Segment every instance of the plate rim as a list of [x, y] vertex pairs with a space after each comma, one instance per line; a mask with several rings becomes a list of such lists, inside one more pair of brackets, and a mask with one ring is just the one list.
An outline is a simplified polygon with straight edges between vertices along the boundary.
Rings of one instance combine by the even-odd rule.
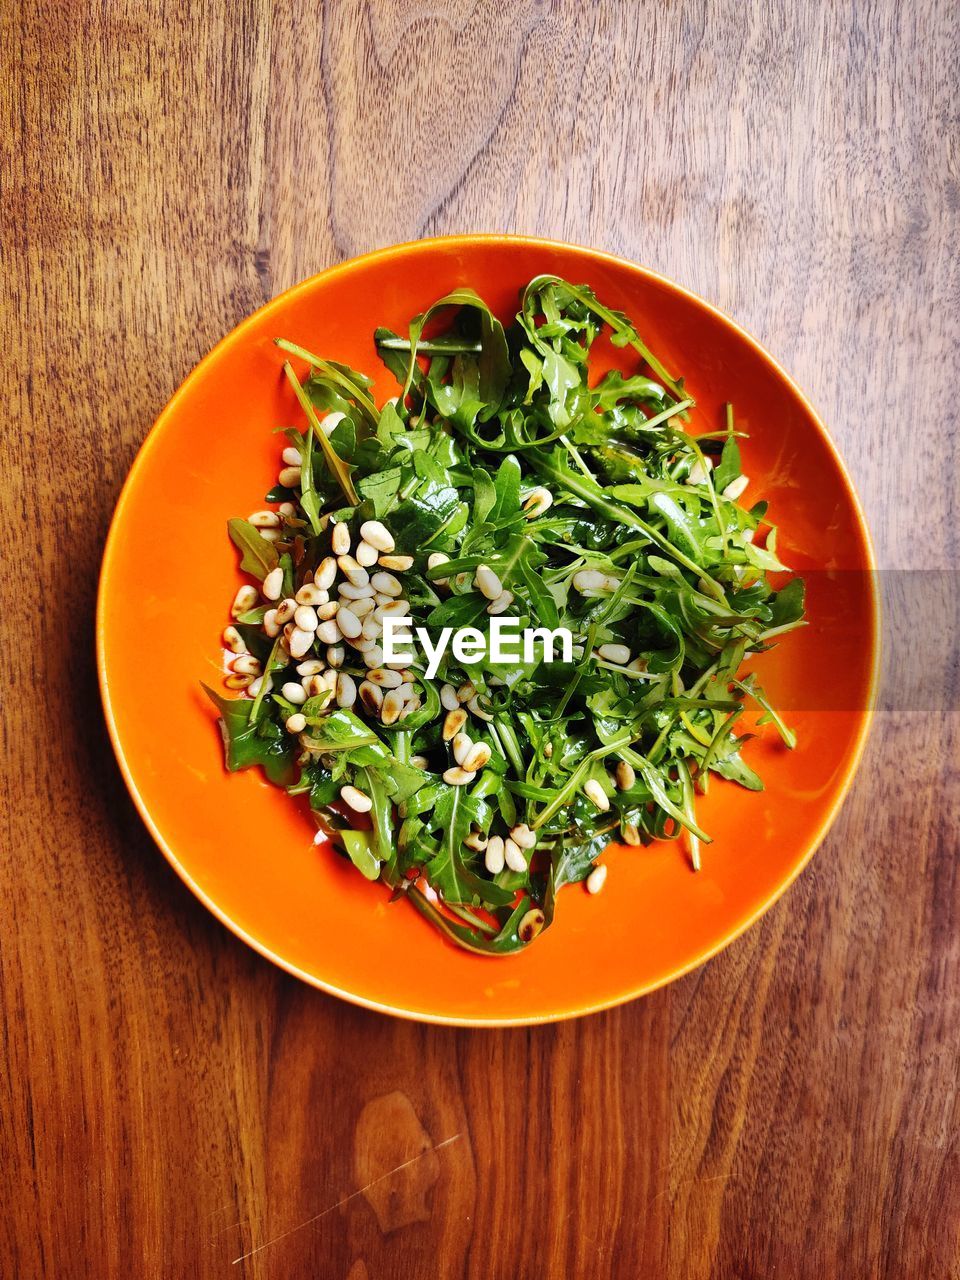
[[[620, 255], [570, 241], [536, 236], [493, 233], [463, 233], [406, 240], [345, 259], [309, 276], [262, 304], [226, 333], [188, 372], [154, 421], [138, 449], [119, 493], [105, 541], [98, 581], [95, 618], [96, 667], [103, 710], [110, 740], [125, 786], [146, 828], [170, 865], [199, 901], [239, 939], [284, 971], [315, 988], [360, 1007], [418, 1023], [469, 1028], [495, 1028], [543, 1025], [584, 1017], [626, 1004], [665, 986], [706, 963], [747, 931], [782, 897], [812, 860], [838, 815], [860, 765], [874, 721], [880, 663], [881, 611], [874, 544], [860, 496], [835, 441], [808, 397], [773, 355], [723, 310], [667, 276]], [[123, 518], [137, 479], [166, 423], [199, 374], [226, 349], [241, 341], [252, 323], [324, 279], [349, 271], [361, 263], [393, 258], [419, 247], [469, 245], [481, 243], [568, 249], [618, 266], [660, 284], [706, 310], [748, 344], [798, 398], [829, 451], [850, 499], [864, 542], [870, 584], [871, 658], [867, 696], [856, 739], [833, 801], [789, 875], [754, 910], [693, 957], [666, 974], [622, 993], [566, 1011], [518, 1017], [490, 1018], [436, 1014], [385, 1003], [346, 990], [303, 969], [279, 955], [229, 916], [191, 875], [157, 827], [128, 764], [114, 714], [105, 651], [105, 614], [113, 557]]]

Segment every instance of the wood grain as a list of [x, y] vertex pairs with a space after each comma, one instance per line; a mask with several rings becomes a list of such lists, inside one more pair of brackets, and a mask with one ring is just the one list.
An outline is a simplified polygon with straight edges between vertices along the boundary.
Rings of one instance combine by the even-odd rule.
[[405, 1025], [339, 1004], [273, 970], [207, 916], [162, 861], [127, 800], [102, 727], [92, 660], [92, 614], [99, 553], [119, 485], [151, 421], [192, 364], [241, 317], [300, 277], [372, 245], [455, 229], [533, 232], [605, 247], [656, 267], [729, 310], [788, 366], [819, 406], [854, 471], [885, 568], [958, 568], [957, 382], [960, 375], [960, 36], [950, 0], [866, 4], [500, 0], [295, 2], [2, 3], [2, 396], [0, 511], [8, 535], [3, 582], [2, 1013], [0, 1275], [15, 1277], [405, 1277], [419, 1275], [709, 1278], [960, 1277], [960, 913], [957, 685], [921, 712], [892, 703], [879, 722], [854, 791], [814, 864], [762, 923], [703, 970], [634, 1005], [567, 1026], [479, 1033]]

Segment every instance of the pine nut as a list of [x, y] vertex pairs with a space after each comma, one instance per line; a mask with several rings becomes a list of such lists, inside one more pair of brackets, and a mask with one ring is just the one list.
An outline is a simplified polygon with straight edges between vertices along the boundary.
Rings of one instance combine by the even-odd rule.
[[[415, 695], [409, 698], [405, 702], [399, 718], [402, 721], [420, 709], [422, 704], [419, 696]], [[403, 691], [411, 687], [409, 686], [403, 686]]]
[[464, 838], [464, 843], [467, 847], [479, 852], [481, 852], [487, 848], [488, 844], [488, 838], [481, 832], [476, 832], [472, 831]]
[[298, 606], [293, 598], [286, 598], [280, 602], [277, 608], [277, 621], [282, 627], [293, 619]]
[[283, 569], [278, 566], [268, 572], [263, 581], [261, 590], [264, 597], [269, 600], [276, 601], [281, 598], [283, 587]]
[[373, 588], [368, 584], [355, 585], [349, 582], [346, 582], [339, 585], [339, 594], [341, 599], [349, 601], [362, 600], [370, 600], [373, 604], [375, 601], [375, 593]]
[[336, 560], [332, 557], [325, 557], [314, 572], [314, 582], [317, 587], [324, 590], [330, 590], [336, 578], [337, 572]]
[[621, 831], [624, 843], [633, 846], [640, 846], [642, 842], [638, 827], [632, 823], [626, 823], [621, 825]]
[[465, 733], [461, 731], [456, 734], [452, 741], [452, 747], [454, 758], [457, 764], [464, 766], [467, 757], [471, 751], [474, 745], [472, 739]]
[[350, 601], [349, 606], [350, 610], [362, 621], [372, 613], [376, 607], [375, 602], [372, 598], [361, 598], [361, 599]]
[[473, 682], [467, 682], [458, 687], [457, 692], [458, 702], [465, 703], [475, 696], [477, 692]]
[[522, 508], [527, 519], [532, 519], [544, 513], [553, 503], [553, 496], [550, 490], [544, 487], [537, 487], [531, 491], [522, 504]]
[[379, 593], [392, 597], [398, 597], [402, 595], [403, 588], [401, 583], [393, 574], [378, 570], [370, 579], [371, 586]]
[[380, 521], [371, 520], [365, 522], [361, 525], [360, 532], [362, 538], [379, 552], [390, 553], [395, 549], [395, 541], [387, 528]]
[[222, 633], [222, 641], [225, 647], [231, 652], [235, 654], [243, 654], [247, 653], [247, 645], [239, 631], [234, 626], [227, 626]]
[[[428, 557], [427, 564], [429, 570], [443, 564], [449, 562], [450, 556], [442, 552], [433, 552]], [[449, 579], [445, 577], [441, 578], [432, 579], [433, 585], [438, 586], [445, 587], [449, 585]]]
[[343, 665], [345, 657], [345, 650], [343, 646], [335, 645], [327, 646], [326, 653], [326, 659], [329, 667], [336, 669]]
[[749, 477], [745, 475], [740, 475], [730, 482], [722, 491], [722, 496], [726, 499], [734, 501], [740, 498], [747, 487], [749, 483]]
[[623, 791], [629, 790], [635, 785], [636, 779], [636, 772], [628, 762], [620, 760], [617, 765], [615, 772], [616, 783], [618, 788]]
[[239, 656], [233, 659], [229, 664], [232, 671], [237, 674], [255, 676], [260, 675], [262, 671], [262, 666], [260, 661], [254, 656], [248, 653]]
[[329, 436], [335, 429], [347, 416], [345, 412], [339, 411], [334, 411], [325, 415], [320, 421], [320, 426], [325, 435]]
[[286, 501], [279, 504], [278, 509], [278, 514], [285, 519], [295, 519], [297, 511], [296, 506], [293, 502]]
[[315, 606], [328, 603], [329, 599], [329, 591], [319, 588], [311, 582], [304, 585], [296, 592], [295, 599], [297, 604]]
[[[316, 637], [323, 645], [336, 645], [342, 637], [342, 633], [338, 621], [331, 618], [320, 622], [316, 630]], [[337, 618], [341, 615], [338, 611]]]
[[327, 603], [319, 605], [317, 609], [318, 618], [321, 622], [330, 620], [335, 618], [340, 606], [339, 601], [328, 601]]
[[492, 754], [491, 748], [485, 743], [480, 742], [474, 745], [465, 759], [462, 763], [464, 769], [471, 772], [475, 772], [483, 768], [490, 761]]
[[473, 782], [475, 778], [475, 774], [464, 769], [459, 766], [455, 766], [446, 770], [442, 776], [443, 780], [450, 785], [457, 786], [463, 786], [468, 785]]
[[572, 583], [576, 590], [580, 592], [593, 591], [599, 591], [603, 589], [605, 578], [604, 574], [595, 570], [580, 570], [573, 576]]
[[370, 582], [370, 576], [367, 569], [363, 568], [352, 555], [343, 554], [338, 556], [337, 561], [338, 566], [351, 585], [355, 587], [366, 587]]
[[480, 706], [479, 697], [475, 696], [468, 701], [467, 706], [468, 710], [476, 717], [481, 720], [489, 722], [493, 720], [493, 716], [487, 712]]
[[648, 669], [648, 660], [642, 657], [639, 657], [630, 662], [628, 669], [640, 673], [646, 673]]
[[282, 696], [289, 702], [299, 705], [306, 701], [307, 694], [302, 684], [291, 682], [287, 682], [282, 686], [281, 691]]
[[544, 747], [543, 752], [544, 758], [551, 759], [554, 753], [553, 742], [547, 742]]
[[372, 808], [373, 802], [371, 798], [354, 786], [349, 785], [342, 788], [340, 792], [340, 799], [354, 811], [360, 813], [369, 812]]
[[448, 712], [444, 720], [442, 734], [444, 741], [450, 741], [461, 731], [467, 720], [467, 713], [461, 708]]
[[410, 761], [411, 766], [426, 771], [428, 768], [429, 762], [425, 756], [417, 754], [411, 756]]
[[372, 684], [367, 680], [363, 680], [360, 685], [358, 692], [361, 701], [368, 711], [378, 714], [383, 702], [383, 693], [378, 687]]
[[395, 555], [380, 555], [378, 561], [379, 565], [384, 569], [388, 570], [401, 572], [406, 571], [413, 567], [415, 557], [407, 555]]
[[301, 658], [307, 653], [313, 643], [315, 636], [314, 631], [295, 627], [289, 639], [291, 657], [296, 658]]
[[596, 653], [603, 659], [612, 663], [620, 665], [625, 665], [631, 660], [631, 652], [628, 646], [616, 643], [608, 643], [600, 645]]
[[375, 611], [373, 615], [381, 624], [386, 617], [395, 617], [407, 616], [410, 612], [410, 606], [409, 601], [400, 599], [392, 599], [385, 603], [380, 605]]
[[403, 709], [404, 702], [397, 689], [391, 689], [384, 697], [381, 709], [381, 719], [384, 724], [389, 725], [397, 721]]
[[258, 593], [252, 585], [247, 584], [240, 587], [237, 591], [231, 607], [232, 617], [237, 618], [257, 606]]
[[338, 612], [336, 624], [341, 634], [348, 639], [354, 639], [360, 636], [362, 631], [362, 622], [347, 608], [343, 605]]
[[385, 689], [392, 689], [399, 688], [403, 682], [400, 673], [381, 667], [368, 671], [367, 680]]
[[263, 627], [266, 635], [270, 638], [277, 638], [281, 629], [281, 625], [277, 616], [278, 611], [276, 609], [266, 610], [263, 621]]
[[299, 629], [309, 631], [316, 631], [319, 621], [316, 611], [311, 605], [300, 605], [295, 609], [294, 619], [296, 624]]
[[361, 634], [359, 637], [346, 639], [348, 643], [361, 654], [365, 654], [376, 647], [376, 641], [365, 637]]
[[293, 446], [288, 446], [283, 449], [281, 457], [283, 462], [287, 465], [293, 467], [301, 467], [302, 463], [302, 456], [300, 450]]
[[440, 701], [442, 706], [445, 710], [452, 711], [458, 709], [459, 703], [456, 689], [451, 684], [443, 684], [440, 690]]
[[349, 527], [345, 523], [337, 522], [332, 526], [331, 539], [332, 550], [337, 557], [349, 554], [351, 543]]
[[300, 467], [288, 466], [280, 470], [278, 477], [278, 481], [281, 486], [289, 488], [295, 488], [300, 487], [302, 478]]
[[362, 656], [364, 664], [368, 669], [377, 669], [383, 665], [383, 649], [378, 645], [374, 644], [370, 649], [364, 652]]
[[508, 837], [504, 842], [504, 849], [506, 866], [512, 871], [523, 873], [527, 871], [527, 864], [523, 853], [513, 839]]
[[595, 779], [590, 779], [583, 785], [583, 793], [595, 806], [598, 810], [603, 811], [609, 810], [610, 804], [606, 794], [600, 783]]
[[588, 892], [592, 895], [598, 894], [602, 889], [605, 883], [608, 872], [608, 867], [602, 864], [597, 866], [591, 871], [586, 880], [586, 887]]
[[499, 615], [505, 612], [513, 602], [515, 598], [513, 593], [509, 591], [503, 591], [500, 595], [487, 606], [486, 612], [493, 616]]
[[280, 521], [279, 517], [275, 512], [268, 510], [262, 510], [251, 513], [248, 517], [248, 522], [259, 530], [275, 528], [279, 527]]
[[486, 869], [491, 875], [497, 875], [503, 870], [505, 860], [504, 839], [499, 836], [492, 836], [487, 843], [484, 861]]
[[337, 679], [336, 698], [339, 707], [348, 708], [353, 706], [357, 698], [357, 686], [352, 677], [347, 672], [340, 672]]
[[495, 601], [505, 592], [500, 579], [494, 571], [485, 565], [481, 565], [477, 568], [473, 583], [488, 600]]
[[253, 677], [249, 675], [230, 674], [224, 680], [224, 684], [228, 689], [235, 690], [242, 690], [247, 689], [253, 684]]
[[358, 545], [355, 558], [360, 566], [368, 569], [372, 566], [377, 563], [379, 554], [375, 548], [365, 541], [361, 541]]
[[367, 639], [375, 641], [379, 640], [383, 633], [383, 628], [382, 623], [377, 620], [375, 616], [371, 614], [365, 618], [362, 623], [362, 635]]
[[706, 483], [707, 476], [712, 469], [713, 465], [711, 458], [706, 457], [702, 461], [698, 457], [691, 468], [685, 483], [690, 486], [696, 486]]
[[311, 676], [320, 673], [323, 669], [323, 664], [317, 659], [308, 659], [298, 664], [296, 668], [297, 673], [303, 677]]
[[414, 700], [419, 701], [419, 690], [416, 684], [402, 681], [401, 685], [397, 687], [397, 691], [406, 704]]
[[529, 943], [542, 931], [545, 923], [545, 914], [540, 908], [532, 908], [522, 917], [518, 926], [518, 936], [522, 942]]
[[248, 691], [252, 697], [258, 696], [265, 684], [265, 692], [269, 692], [272, 688], [272, 676], [268, 674], [254, 679], [249, 686]]
[[756, 531], [752, 529], [746, 529], [742, 531], [742, 540], [746, 543], [753, 543]]
[[263, 540], [272, 543], [280, 542], [282, 536], [281, 531], [276, 528], [262, 528], [257, 531]]
[[605, 575], [603, 581], [603, 591], [611, 593], [615, 592], [620, 586], [621, 580], [615, 576], [609, 575]]
[[537, 836], [525, 822], [517, 825], [510, 831], [510, 837], [520, 849], [527, 850], [534, 848], [537, 841]]

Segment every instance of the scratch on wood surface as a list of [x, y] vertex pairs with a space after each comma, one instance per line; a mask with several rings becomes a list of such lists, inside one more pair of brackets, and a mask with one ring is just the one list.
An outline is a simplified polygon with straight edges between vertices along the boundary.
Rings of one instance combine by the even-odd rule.
[[236, 1265], [257, 1254], [334, 1211], [385, 1179], [390, 1177], [414, 1164], [425, 1157], [450, 1145], [463, 1135], [457, 1133], [393, 1168], [299, 1224], [274, 1237], [234, 1260], [232, 1265]]

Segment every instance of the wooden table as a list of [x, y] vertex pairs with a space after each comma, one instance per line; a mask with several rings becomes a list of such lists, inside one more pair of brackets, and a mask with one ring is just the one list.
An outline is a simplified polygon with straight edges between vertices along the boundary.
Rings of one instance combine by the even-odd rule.
[[[534, 232], [600, 246], [656, 267], [728, 310], [783, 360], [821, 409], [861, 488], [883, 567], [957, 569], [957, 389], [960, 366], [959, 24], [950, 1], [778, 4], [410, 0], [161, 4], [158, 0], [6, 4], [4, 26], [2, 275], [3, 712], [2, 1078], [0, 1274], [9, 1278], [549, 1276], [767, 1279], [960, 1276], [960, 820], [957, 701], [881, 715], [852, 795], [813, 865], [763, 922], [706, 967], [647, 1000], [566, 1026], [483, 1033], [409, 1025], [346, 1006], [286, 977], [233, 938], [194, 900], [156, 850], [126, 796], [103, 728], [92, 658], [92, 610], [102, 541], [121, 482], [152, 420], [190, 367], [237, 320], [301, 277], [372, 246], [454, 229]], [[144, 696], [163, 702], [163, 655], [145, 648]]]

